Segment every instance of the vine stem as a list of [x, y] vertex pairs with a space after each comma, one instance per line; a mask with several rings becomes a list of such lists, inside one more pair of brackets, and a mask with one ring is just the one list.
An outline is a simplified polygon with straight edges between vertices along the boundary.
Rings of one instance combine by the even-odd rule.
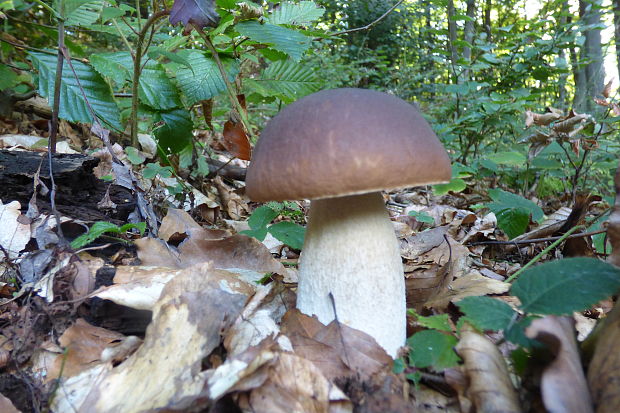
[[165, 16], [169, 15], [170, 10], [161, 10], [151, 15], [145, 23], [138, 34], [134, 59], [132, 90], [131, 115], [131, 141], [133, 146], [138, 146], [138, 124], [138, 105], [139, 107], [138, 94], [139, 80], [141, 72], [141, 60], [143, 56], [143, 52], [144, 40], [150, 28], [160, 19]]
[[569, 237], [571, 234], [580, 229], [586, 228], [582, 225], [577, 225], [568, 231], [561, 237], [543, 250], [519, 270], [506, 279], [504, 282], [509, 283], [515, 279], [522, 273], [531, 266], [540, 260], [543, 256]]
[[207, 47], [211, 53], [215, 61], [226, 86], [229, 98], [232, 105], [236, 110], [247, 133], [251, 140], [255, 140], [255, 136], [253, 133], [246, 114], [237, 97], [236, 91], [228, 78], [228, 76], [217, 51], [208, 35], [198, 26], [194, 25], [195, 29], [203, 39]]

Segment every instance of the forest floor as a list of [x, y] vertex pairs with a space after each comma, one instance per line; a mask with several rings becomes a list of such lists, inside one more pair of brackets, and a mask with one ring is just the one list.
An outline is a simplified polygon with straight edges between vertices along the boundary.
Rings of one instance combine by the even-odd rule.
[[[547, 217], [541, 224], [529, 223], [529, 231], [512, 244], [498, 228], [494, 213], [472, 207], [487, 200], [476, 187], [498, 185], [492, 179], [469, 187], [464, 192], [437, 197], [426, 187], [392, 192], [384, 196], [402, 249], [409, 314], [408, 337], [427, 328], [432, 316], [443, 316], [450, 330], [443, 333], [460, 339], [455, 351], [465, 362], [443, 368], [440, 360], [429, 360], [427, 366], [416, 365], [406, 351], [396, 364], [370, 336], [334, 321], [327, 326], [295, 310], [298, 252], [269, 235], [262, 242], [239, 233], [248, 229], [247, 219], [258, 205], [246, 199], [243, 182], [219, 175], [197, 180], [178, 178], [192, 195], [183, 203], [169, 191], [178, 181], [160, 176], [144, 178], [145, 162], [132, 163], [120, 144], [105, 148], [87, 128], [61, 121], [61, 139], [50, 171], [47, 154], [48, 120], [38, 116], [16, 112], [11, 118], [0, 118], [0, 243], [4, 257], [0, 265], [0, 412], [110, 412], [167, 411], [343, 412], [470, 411], [471, 405], [483, 410], [485, 390], [498, 400], [518, 400], [523, 410], [543, 411], [566, 398], [566, 388], [584, 388], [584, 367], [558, 354], [576, 347], [615, 305], [610, 298], [583, 312], [537, 324], [538, 334], [554, 337], [556, 348], [536, 361], [537, 368], [517, 376], [518, 365], [509, 355], [519, 348], [497, 332], [468, 330], [456, 322], [462, 314], [455, 304], [466, 297], [491, 296], [516, 309], [519, 304], [506, 281], [552, 242], [589, 215], [611, 208], [597, 197], [583, 196], [572, 206], [569, 199], [538, 200]], [[560, 257], [597, 256], [588, 237], [574, 237], [541, 256], [543, 262]], [[109, 222], [108, 231], [73, 250], [68, 244], [98, 222]], [[146, 217], [148, 237], [134, 227], [120, 232], [119, 228], [139, 216]], [[548, 366], [556, 367], [556, 380], [567, 387], [544, 387], [551, 374]], [[470, 345], [492, 359], [488, 365], [467, 353]], [[574, 391], [572, 406], [591, 403], [589, 395]], [[150, 160], [156, 154], [144, 144], [137, 157]], [[296, 208], [305, 215], [309, 204], [297, 201]], [[51, 175], [57, 190], [52, 203], [52, 187]], [[233, 161], [238, 172], [246, 165]], [[275, 221], [290, 219], [283, 213]], [[114, 166], [114, 156], [124, 163]], [[303, 214], [292, 218], [303, 223]]]

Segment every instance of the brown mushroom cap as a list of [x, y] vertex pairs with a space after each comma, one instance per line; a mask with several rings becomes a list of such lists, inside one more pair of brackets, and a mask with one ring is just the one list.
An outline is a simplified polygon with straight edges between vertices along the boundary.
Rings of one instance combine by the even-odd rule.
[[450, 181], [451, 175], [450, 160], [444, 148], [426, 121], [412, 105], [394, 96], [371, 90], [347, 88], [321, 91], [305, 97], [287, 106], [266, 125], [256, 146], [246, 178], [246, 192], [251, 199], [257, 201], [327, 198]]

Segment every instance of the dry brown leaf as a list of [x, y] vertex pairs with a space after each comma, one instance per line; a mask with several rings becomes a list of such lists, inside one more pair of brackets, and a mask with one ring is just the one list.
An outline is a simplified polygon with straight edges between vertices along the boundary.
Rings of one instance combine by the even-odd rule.
[[584, 413], [593, 412], [592, 403], [575, 338], [573, 323], [569, 317], [545, 316], [546, 317], [534, 320], [526, 330], [526, 335], [546, 345], [555, 357], [545, 368], [541, 380], [541, 391], [545, 408], [551, 412]]
[[245, 410], [260, 413], [284, 413], [297, 412], [310, 413], [353, 412], [353, 406], [344, 394], [333, 384], [324, 377], [321, 371], [310, 361], [291, 353], [280, 352], [270, 363], [268, 377], [266, 381], [243, 397], [242, 395], [238, 400], [240, 407]]
[[588, 369], [588, 382], [590, 386], [592, 396], [597, 413], [615, 413], [620, 411], [620, 371], [620, 304], [616, 304], [614, 308], [604, 320], [600, 332], [597, 327], [598, 340], [595, 348], [593, 357]]
[[509, 372], [504, 359], [498, 348], [485, 337], [466, 325], [461, 331], [461, 338], [455, 349], [464, 361], [463, 371], [468, 378], [466, 388], [461, 396], [467, 399], [461, 401], [462, 411], [471, 411], [466, 406], [473, 404], [475, 411], [484, 412], [521, 412], [518, 394], [512, 384]]
[[0, 245], [4, 251], [8, 254], [8, 258], [16, 258], [30, 240], [31, 236], [31, 232], [30, 225], [20, 223], [19, 219], [21, 215], [21, 205], [17, 200], [3, 205], [0, 199], [0, 228], [3, 228], [0, 232]]
[[209, 239], [209, 231], [202, 230], [191, 230], [188, 238], [181, 243], [177, 249], [168, 245], [161, 240], [150, 238], [143, 238], [135, 241], [138, 251], [138, 256], [143, 264], [147, 266], [157, 266], [173, 268], [185, 268], [200, 263], [211, 262], [215, 268], [226, 269], [241, 269], [264, 273], [270, 272], [282, 274], [286, 274], [286, 270], [280, 262], [274, 259], [268, 249], [259, 241], [254, 238], [239, 234], [221, 239]]
[[609, 97], [611, 94], [611, 88], [613, 84], [613, 80], [610, 80], [604, 87], [602, 92], [601, 93], [605, 98], [609, 98]]
[[[115, 284], [98, 290], [93, 296], [112, 301], [117, 304], [141, 310], [152, 310], [158, 301], [165, 286], [176, 277], [183, 276], [186, 270], [161, 267], [127, 266], [118, 266], [114, 280]], [[227, 288], [229, 293], [237, 293], [249, 296], [255, 293], [255, 287], [240, 279], [238, 275], [227, 271], [214, 269], [210, 271], [210, 276], [219, 282], [222, 288]], [[198, 269], [205, 264], [197, 264]]]
[[240, 312], [247, 298], [240, 294], [232, 294], [221, 288], [218, 277], [214, 275], [209, 265], [201, 265], [186, 270], [167, 284], [153, 311], [153, 320], [147, 329], [143, 345], [123, 363], [99, 377], [84, 401], [73, 401], [79, 412], [132, 412], [145, 411], [178, 405], [186, 406], [197, 400], [204, 386], [207, 377], [201, 370], [202, 362], [220, 342], [220, 334]]
[[[245, 307], [243, 311], [229, 331], [224, 341], [224, 345], [228, 352], [228, 357], [240, 354], [250, 347], [255, 346], [268, 337], [276, 337], [280, 331], [279, 322], [289, 307], [295, 307], [294, 294], [291, 290], [286, 288], [279, 282], [273, 282], [265, 286], [256, 286], [257, 290]], [[289, 351], [293, 350], [292, 345], [285, 336], [279, 336], [277, 340], [281, 348]]]
[[60, 346], [64, 349], [64, 353], [58, 354], [47, 373], [47, 379], [55, 379], [61, 377], [67, 378], [77, 375], [85, 370], [89, 369], [102, 362], [101, 357], [102, 351], [107, 348], [121, 343], [125, 337], [124, 335], [113, 331], [91, 325], [84, 320], [80, 318], [70, 327], [63, 334], [59, 340]]
[[[468, 260], [469, 250], [449, 236], [444, 235], [441, 231], [430, 230], [429, 242], [420, 242], [422, 249], [418, 249], [419, 255], [410, 258], [405, 265], [407, 304], [419, 310], [426, 302], [442, 292], [454, 278], [462, 276], [469, 268]], [[439, 238], [440, 233], [442, 242], [436, 246], [425, 250], [436, 243]]]
[[609, 258], [609, 262], [616, 266], [620, 266], [620, 165], [616, 171], [614, 180], [615, 190], [615, 201], [612, 212], [609, 217], [607, 232], [612, 249], [612, 253]]
[[159, 238], [165, 241], [169, 241], [174, 235], [176, 239], [181, 234], [186, 234], [193, 229], [201, 230], [202, 228], [199, 224], [195, 222], [188, 213], [183, 210], [174, 208], [169, 208], [166, 215], [163, 219], [158, 233]]
[[229, 186], [225, 183], [219, 174], [213, 180], [213, 182], [217, 188], [221, 200], [222, 208], [227, 212], [231, 219], [236, 220], [240, 220], [243, 216], [247, 216], [250, 211], [246, 201], [245, 201]]
[[525, 112], [525, 124], [526, 128], [527, 128], [533, 125], [541, 126], [545, 126], [558, 119], [562, 117], [560, 114], [552, 112], [542, 114], [534, 113], [529, 110]]
[[0, 394], [0, 412], [7, 413], [21, 413], [21, 411], [16, 408], [15, 407], [11, 401], [11, 400], [4, 396], [4, 395]]
[[181, 264], [178, 256], [178, 252], [172, 247], [162, 240], [156, 238], [146, 237], [133, 241], [137, 248], [138, 257], [144, 266], [160, 267], [177, 268], [181, 268]]
[[212, 262], [215, 268], [228, 269], [245, 269], [263, 273], [270, 272], [282, 274], [286, 272], [283, 265], [278, 261], [274, 259], [269, 251], [261, 242], [254, 238], [244, 235], [239, 234], [220, 240], [214, 240], [202, 239], [192, 236], [179, 245], [179, 257], [182, 267], [187, 267], [197, 263], [206, 262]]
[[503, 294], [509, 290], [511, 284], [488, 278], [482, 275], [477, 271], [473, 271], [468, 274], [457, 279], [451, 283], [449, 289], [441, 293], [426, 303], [425, 307], [437, 309], [445, 309], [450, 302], [457, 302], [462, 299], [469, 296], [482, 296], [490, 294]]
[[315, 318], [303, 314], [297, 309], [287, 311], [282, 320], [281, 330], [291, 341], [297, 355], [313, 362], [330, 381], [338, 377], [353, 376], [358, 377], [363, 380], [378, 372], [391, 369], [393, 360], [373, 338], [365, 333], [334, 321], [325, 326]]

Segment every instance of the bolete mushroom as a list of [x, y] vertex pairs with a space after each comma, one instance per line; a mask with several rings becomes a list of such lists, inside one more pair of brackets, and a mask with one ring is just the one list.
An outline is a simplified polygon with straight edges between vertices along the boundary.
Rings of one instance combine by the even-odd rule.
[[246, 177], [246, 194], [255, 201], [310, 199], [311, 203], [305, 240], [299, 264], [299, 283], [297, 293], [297, 307], [305, 314], [316, 316], [326, 325], [337, 317], [340, 322], [369, 334], [394, 358], [406, 340], [406, 310], [404, 277], [399, 245], [380, 191], [448, 181], [452, 174], [447, 153], [428, 124], [413, 106], [395, 96], [370, 90], [348, 88], [322, 91], [305, 97], [287, 106], [266, 125], [257, 144]]

